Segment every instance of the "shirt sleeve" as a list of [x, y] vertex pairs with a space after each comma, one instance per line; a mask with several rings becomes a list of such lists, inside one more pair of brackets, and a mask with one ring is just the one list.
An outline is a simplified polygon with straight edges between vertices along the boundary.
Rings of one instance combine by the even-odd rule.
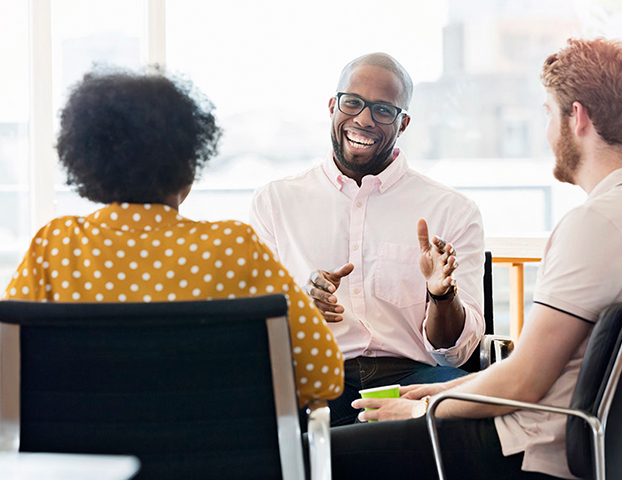
[[266, 186], [256, 190], [252, 198], [249, 216], [250, 224], [257, 234], [261, 239], [275, 255], [278, 260], [279, 258], [273, 224], [271, 207], [266, 197]]
[[43, 233], [47, 227], [43, 227], [32, 240], [31, 244], [22, 261], [14, 273], [7, 287], [2, 296], [2, 300], [21, 300], [40, 301], [46, 299], [46, 294], [44, 278], [45, 270], [43, 265], [44, 259], [44, 246]]
[[257, 295], [275, 293], [285, 293], [288, 298], [290, 331], [298, 392], [301, 407], [312, 399], [335, 399], [343, 392], [343, 358], [335, 339], [323, 317], [312, 301], [294, 281], [283, 265], [279, 262], [264, 243], [252, 233], [252, 240], [249, 244], [250, 251], [248, 257], [251, 261], [250, 269]]
[[622, 269], [622, 257], [619, 253], [622, 245], [622, 234], [611, 221], [600, 213], [586, 206], [581, 206], [569, 212], [553, 231], [545, 250], [545, 254], [540, 266], [534, 292], [534, 302], [540, 303], [588, 321], [595, 322], [602, 310], [619, 299], [621, 294], [618, 282], [607, 280], [617, 277]]
[[484, 251], [484, 235], [482, 218], [478, 208], [471, 202], [467, 206], [471, 211], [460, 210], [454, 219], [455, 229], [445, 239], [453, 245], [457, 253], [457, 258], [459, 266], [455, 272], [455, 277], [460, 299], [465, 310], [465, 321], [463, 331], [454, 345], [448, 348], [436, 349], [430, 342], [427, 336], [426, 329], [428, 318], [426, 308], [426, 316], [423, 323], [424, 343], [428, 352], [432, 355], [439, 365], [457, 367], [466, 362], [478, 345], [485, 330], [485, 324], [483, 312], [483, 280], [485, 256]]

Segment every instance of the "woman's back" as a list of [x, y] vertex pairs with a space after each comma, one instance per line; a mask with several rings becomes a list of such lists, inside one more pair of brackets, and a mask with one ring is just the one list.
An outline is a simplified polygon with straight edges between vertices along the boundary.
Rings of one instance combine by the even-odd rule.
[[321, 315], [267, 248], [258, 240], [251, 227], [237, 221], [197, 222], [181, 217], [174, 208], [161, 204], [122, 204], [114, 203], [86, 217], [62, 217], [54, 220], [40, 230], [5, 293], [5, 298], [69, 302], [148, 302], [242, 297], [283, 292], [290, 297], [290, 321], [298, 384], [302, 401], [315, 397], [332, 398], [341, 394], [341, 373], [343, 361], [337, 346]]

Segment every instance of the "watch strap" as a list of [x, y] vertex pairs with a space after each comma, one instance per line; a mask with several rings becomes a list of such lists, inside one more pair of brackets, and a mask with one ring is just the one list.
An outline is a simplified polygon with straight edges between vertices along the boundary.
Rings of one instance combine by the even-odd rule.
[[435, 295], [431, 293], [428, 288], [427, 291], [428, 296], [432, 301], [435, 305], [438, 301], [442, 301], [447, 300], [454, 297], [456, 295], [457, 291], [457, 287], [453, 284], [452, 284], [447, 291], [447, 292], [442, 295]]

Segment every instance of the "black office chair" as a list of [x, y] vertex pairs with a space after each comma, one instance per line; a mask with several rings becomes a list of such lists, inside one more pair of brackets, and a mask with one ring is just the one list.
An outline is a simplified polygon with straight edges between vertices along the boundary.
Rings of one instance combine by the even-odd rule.
[[486, 368], [496, 361], [507, 357], [514, 350], [514, 344], [511, 338], [507, 336], [497, 335], [494, 332], [494, 326], [492, 260], [492, 253], [486, 250], [485, 257], [483, 283], [484, 300], [483, 311], [484, 309], [485, 331], [479, 346], [468, 359], [460, 368], [469, 372], [476, 372]]
[[[245, 299], [183, 302], [116, 304], [45, 303], [10, 301], [0, 302], [1, 341], [0, 406], [0, 447], [35, 452], [133, 454], [140, 459], [142, 467], [136, 479], [304, 479], [303, 455], [285, 296], [279, 294]], [[330, 478], [329, 412], [324, 402], [316, 402], [310, 407], [309, 433], [312, 478]]]
[[569, 408], [560, 408], [471, 394], [443, 393], [434, 398], [430, 404], [426, 418], [432, 442], [440, 480], [445, 478], [434, 414], [438, 404], [447, 399], [456, 399], [481, 403], [515, 407], [520, 409], [544, 411], [568, 416], [566, 434], [567, 459], [571, 472], [578, 477], [596, 480], [617, 480], [622, 478], [622, 390], [619, 383], [622, 369], [622, 302], [607, 308], [600, 316], [590, 337]]

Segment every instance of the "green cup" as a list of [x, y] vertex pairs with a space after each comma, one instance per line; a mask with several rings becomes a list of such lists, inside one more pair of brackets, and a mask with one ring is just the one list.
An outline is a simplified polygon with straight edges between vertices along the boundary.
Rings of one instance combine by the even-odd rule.
[[[361, 398], [399, 398], [399, 390], [400, 384], [391, 385], [360, 390], [359, 393], [361, 396]], [[376, 409], [370, 408], [365, 408], [365, 410], [374, 410]], [[371, 422], [375, 422], [377, 420], [370, 420]]]

